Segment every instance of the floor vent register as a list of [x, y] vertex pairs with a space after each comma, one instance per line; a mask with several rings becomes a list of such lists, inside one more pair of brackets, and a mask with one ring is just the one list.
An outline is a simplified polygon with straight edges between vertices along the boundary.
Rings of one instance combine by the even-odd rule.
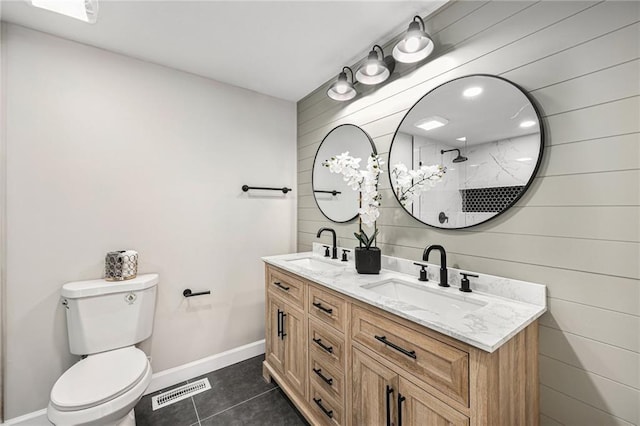
[[211, 389], [210, 383], [207, 378], [205, 378], [176, 388], [152, 397], [152, 407], [153, 411], [167, 406], [205, 391]]

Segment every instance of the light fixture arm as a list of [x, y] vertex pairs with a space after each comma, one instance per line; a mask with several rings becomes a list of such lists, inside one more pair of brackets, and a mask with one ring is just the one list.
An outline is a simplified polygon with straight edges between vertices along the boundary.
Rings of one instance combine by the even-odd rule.
[[346, 74], [346, 70], [348, 70], [350, 72], [351, 76], [351, 83], [353, 84], [355, 83], [354, 74], [351, 68], [347, 66], [344, 66], [342, 70], [342, 72]]
[[373, 52], [375, 52], [375, 49], [378, 48], [380, 52], [380, 60], [384, 60], [384, 52], [381, 46], [377, 44], [373, 46], [372, 51]]
[[425, 31], [425, 24], [423, 20], [420, 16], [416, 15], [413, 19], [414, 22], [419, 22], [422, 31]]

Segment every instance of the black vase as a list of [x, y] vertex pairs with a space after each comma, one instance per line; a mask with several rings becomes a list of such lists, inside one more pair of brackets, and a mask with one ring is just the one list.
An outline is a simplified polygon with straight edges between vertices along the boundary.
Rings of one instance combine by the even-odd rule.
[[358, 273], [363, 274], [378, 274], [381, 269], [381, 250], [377, 247], [372, 247], [368, 249], [364, 247], [355, 247], [355, 266]]

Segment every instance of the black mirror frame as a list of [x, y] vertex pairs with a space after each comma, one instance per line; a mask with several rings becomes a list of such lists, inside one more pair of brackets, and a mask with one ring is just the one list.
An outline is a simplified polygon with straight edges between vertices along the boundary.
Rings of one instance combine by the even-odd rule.
[[522, 93], [532, 105], [538, 120], [540, 135], [540, 147], [537, 162], [529, 179], [523, 189], [513, 201], [502, 210], [486, 220], [471, 225], [452, 228], [453, 227], [442, 227], [427, 223], [419, 219], [408, 211], [406, 207], [402, 205], [394, 188], [391, 179], [391, 173], [389, 168], [389, 182], [393, 194], [401, 208], [414, 219], [423, 224], [432, 228], [443, 230], [453, 230], [466, 229], [486, 223], [498, 217], [509, 210], [518, 202], [527, 191], [536, 177], [542, 161], [545, 143], [545, 129], [541, 115], [537, 104], [534, 98], [529, 95], [525, 90], [515, 83], [505, 78], [499, 76], [488, 74], [472, 74], [458, 77], [441, 84], [430, 90], [417, 101], [414, 104], [406, 113], [398, 125], [394, 133], [391, 144], [389, 148], [389, 160], [397, 134], [405, 119], [420, 102], [430, 94], [439, 88], [445, 85], [461, 79], [472, 77], [489, 77], [501, 80], [511, 85]]
[[355, 215], [351, 218], [347, 220], [343, 221], [337, 221], [328, 217], [326, 213], [322, 209], [319, 205], [314, 191], [314, 172], [316, 163], [318, 160], [317, 156], [320, 149], [322, 145], [329, 136], [337, 129], [344, 126], [351, 126], [356, 128], [362, 132], [367, 138], [371, 146], [373, 156], [378, 154], [374, 143], [370, 135], [363, 129], [355, 124], [346, 123], [337, 126], [330, 130], [325, 136], [318, 147], [315, 154], [313, 163], [311, 171], [312, 185], [312, 195], [315, 203], [317, 207], [326, 219], [332, 222], [337, 223], [348, 223], [354, 220], [358, 217], [357, 210]]

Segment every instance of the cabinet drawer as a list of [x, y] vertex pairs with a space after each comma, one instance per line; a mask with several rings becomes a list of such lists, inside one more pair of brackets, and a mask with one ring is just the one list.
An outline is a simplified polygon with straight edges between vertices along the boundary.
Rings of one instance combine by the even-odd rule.
[[379, 315], [353, 305], [352, 310], [352, 340], [369, 348], [395, 365], [403, 369], [445, 395], [467, 407], [469, 406], [469, 362], [467, 353], [402, 325]]
[[340, 371], [344, 371], [345, 351], [345, 347], [344, 337], [340, 335], [326, 326], [311, 317], [309, 320], [309, 347], [310, 353], [314, 356], [316, 360], [320, 361], [325, 365], [331, 367]]
[[309, 300], [308, 311], [311, 316], [316, 318], [326, 324], [333, 327], [339, 331], [344, 332], [346, 320], [346, 304], [345, 300], [313, 286], [309, 286]]
[[334, 367], [330, 364], [325, 362], [313, 353], [311, 351], [310, 358], [309, 377], [312, 384], [322, 389], [338, 402], [344, 405], [344, 382], [345, 378], [344, 373]]
[[285, 300], [295, 306], [304, 309], [304, 283], [301, 281], [272, 268], [269, 268], [267, 280], [269, 291]]
[[317, 418], [324, 420], [323, 424], [330, 425], [344, 425], [344, 410], [343, 406], [335, 401], [324, 391], [313, 383], [311, 383], [310, 390], [309, 403], [312, 411], [313, 411]]

